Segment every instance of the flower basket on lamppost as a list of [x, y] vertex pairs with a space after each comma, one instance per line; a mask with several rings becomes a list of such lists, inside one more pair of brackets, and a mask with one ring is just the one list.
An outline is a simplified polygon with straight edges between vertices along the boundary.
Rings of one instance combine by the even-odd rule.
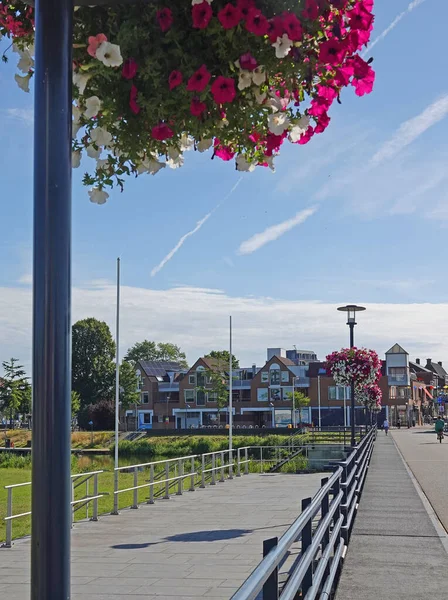
[[364, 407], [365, 411], [369, 415], [370, 427], [372, 424], [372, 415], [377, 413], [381, 411], [382, 405], [382, 391], [377, 383], [365, 385], [362, 389], [355, 393], [355, 400]]
[[[284, 142], [303, 146], [325, 130], [330, 123], [330, 106], [343, 101], [343, 88], [350, 86], [359, 97], [372, 91], [375, 72], [359, 53], [369, 40], [373, 24], [373, 0], [124, 0], [120, 2], [103, 0], [0, 0], [0, 35], [9, 38], [18, 57], [16, 83], [26, 92], [34, 89], [34, 253], [33, 282], [33, 480], [49, 483], [32, 488], [32, 600], [65, 600], [70, 597], [70, 482], [71, 172], [86, 156], [92, 161], [84, 178], [92, 202], [104, 205], [113, 186], [123, 190], [126, 178], [168, 171], [182, 166], [187, 149], [209, 153], [211, 158], [232, 162], [239, 172], [271, 167]], [[52, 525], [57, 522], [57, 536]]]
[[[128, 176], [154, 175], [166, 168], [177, 169], [183, 165], [185, 151], [209, 152], [210, 157], [233, 162], [238, 171], [252, 171], [256, 168], [274, 168], [274, 161], [284, 142], [304, 146], [330, 125], [329, 109], [333, 103], [343, 101], [343, 88], [350, 86], [358, 96], [370, 93], [374, 82], [374, 71], [358, 53], [368, 41], [373, 25], [372, 0], [299, 0], [280, 3], [269, 0], [192, 0], [165, 0], [116, 2], [77, 0], [73, 20], [73, 167], [79, 167], [84, 156], [89, 158], [84, 181], [92, 201], [103, 205], [113, 187], [122, 189]], [[28, 92], [34, 71], [32, 47], [34, 39], [33, 9], [24, 2], [0, 2], [0, 32], [11, 37], [19, 57], [16, 81], [21, 88]]]

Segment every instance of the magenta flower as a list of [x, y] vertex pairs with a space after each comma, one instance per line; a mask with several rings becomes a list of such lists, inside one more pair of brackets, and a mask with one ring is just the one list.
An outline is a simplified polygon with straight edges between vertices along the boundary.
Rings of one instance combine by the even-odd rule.
[[233, 79], [221, 76], [218, 76], [211, 86], [211, 91], [214, 100], [216, 104], [220, 104], [231, 103], [235, 98], [236, 94], [235, 83]]
[[173, 137], [174, 133], [172, 129], [165, 123], [160, 123], [153, 127], [151, 131], [152, 137], [157, 140], [162, 141]]
[[319, 61], [325, 64], [338, 65], [342, 64], [345, 58], [347, 53], [347, 49], [346, 45], [340, 42], [336, 39], [332, 39], [322, 43], [320, 46]]
[[95, 36], [89, 36], [88, 41], [88, 46], [87, 51], [90, 56], [95, 57], [97, 51], [100, 44], [107, 41], [107, 36], [104, 34], [100, 33]]
[[349, 20], [349, 24], [351, 29], [361, 30], [368, 31], [372, 30], [374, 17], [371, 13], [366, 7], [364, 2], [358, 2], [353, 9], [346, 13]]
[[192, 75], [188, 81], [187, 88], [188, 91], [202, 92], [206, 87], [210, 81], [211, 75], [208, 71], [206, 65], [204, 64]]
[[269, 24], [267, 19], [258, 8], [253, 7], [249, 9], [248, 14], [246, 20], [246, 29], [255, 35], [259, 36], [263, 36], [267, 34]]
[[283, 20], [283, 24], [284, 30], [287, 34], [290, 40], [295, 41], [301, 41], [303, 36], [303, 32], [301, 23], [295, 14], [289, 13], [284, 16]]
[[191, 102], [190, 107], [190, 111], [192, 115], [198, 117], [198, 118], [202, 116], [202, 114], [206, 111], [207, 107], [205, 103], [201, 101], [198, 97], [194, 97]]
[[169, 85], [169, 89], [172, 90], [177, 87], [181, 84], [183, 80], [183, 76], [181, 72], [177, 70], [173, 70], [170, 74], [168, 80]]
[[168, 31], [171, 27], [173, 23], [173, 18], [171, 9], [167, 7], [157, 11], [156, 16], [158, 22], [162, 32]]
[[142, 108], [138, 105], [137, 100], [138, 90], [136, 86], [132, 85], [130, 92], [129, 106], [134, 114], [138, 114]]
[[242, 18], [242, 14], [238, 7], [236, 7], [232, 4], [228, 3], [224, 8], [220, 10], [217, 16], [220, 22], [224, 29], [230, 29], [238, 25]]
[[214, 156], [218, 156], [220, 158], [225, 161], [229, 161], [234, 157], [235, 153], [229, 146], [222, 145], [219, 139], [215, 137], [214, 144]]
[[239, 61], [241, 69], [250, 71], [254, 71], [257, 68], [258, 64], [257, 60], [248, 52], [240, 56]]
[[199, 29], [205, 29], [208, 25], [213, 15], [212, 9], [209, 3], [205, 0], [202, 3], [193, 5], [192, 10], [193, 27]]
[[129, 80], [134, 78], [137, 72], [138, 68], [138, 66], [136, 62], [133, 58], [130, 58], [125, 61], [123, 65], [122, 72], [122, 77]]

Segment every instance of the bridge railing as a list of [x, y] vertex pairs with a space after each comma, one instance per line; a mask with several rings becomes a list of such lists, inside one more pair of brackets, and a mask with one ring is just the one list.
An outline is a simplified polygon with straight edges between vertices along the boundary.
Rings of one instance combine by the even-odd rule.
[[[107, 494], [98, 492], [98, 476], [105, 471], [102, 470], [71, 475], [71, 493], [72, 523], [74, 520], [74, 516], [77, 511], [85, 507], [87, 518], [89, 507], [92, 503], [93, 508], [92, 521], [98, 521], [98, 499]], [[15, 489], [31, 486], [31, 482], [24, 482], [26, 483], [14, 484], [5, 486], [7, 493], [7, 501], [6, 516], [4, 520], [6, 524], [6, 538], [3, 547], [12, 548], [13, 532], [13, 522], [17, 519], [23, 518], [32, 515], [31, 511], [27, 511], [22, 513], [14, 514], [14, 498], [13, 494]], [[75, 500], [75, 490], [85, 485], [85, 495]], [[93, 493], [90, 495], [90, 484], [93, 480]]]
[[[322, 479], [321, 486], [315, 496], [302, 500], [302, 513], [280, 539], [272, 538], [264, 541], [263, 550], [264, 558], [230, 600], [256, 600], [261, 592], [263, 600], [293, 600], [299, 597], [305, 600], [313, 600], [317, 597], [327, 600], [329, 598], [339, 571], [342, 556], [349, 539], [360, 496], [366, 475], [372, 452], [377, 429], [372, 429], [353, 450], [346, 460], [338, 463], [331, 477]], [[289, 557], [292, 547], [300, 540], [301, 544], [300, 557], [294, 564], [282, 589], [279, 586], [279, 570]]]

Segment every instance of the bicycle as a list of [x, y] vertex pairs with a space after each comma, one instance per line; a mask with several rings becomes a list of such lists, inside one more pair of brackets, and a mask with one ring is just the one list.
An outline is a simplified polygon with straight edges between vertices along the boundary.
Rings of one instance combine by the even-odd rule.
[[438, 431], [437, 434], [437, 438], [439, 442], [440, 443], [441, 443], [444, 437], [444, 435], [443, 431]]

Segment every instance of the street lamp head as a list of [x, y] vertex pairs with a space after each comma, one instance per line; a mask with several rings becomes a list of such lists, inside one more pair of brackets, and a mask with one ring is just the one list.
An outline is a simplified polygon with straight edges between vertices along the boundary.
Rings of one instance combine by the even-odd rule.
[[339, 311], [348, 313], [347, 314], [347, 324], [356, 324], [356, 312], [360, 312], [366, 310], [366, 308], [361, 306], [359, 306], [352, 304], [351, 304], [344, 306], [337, 309]]

